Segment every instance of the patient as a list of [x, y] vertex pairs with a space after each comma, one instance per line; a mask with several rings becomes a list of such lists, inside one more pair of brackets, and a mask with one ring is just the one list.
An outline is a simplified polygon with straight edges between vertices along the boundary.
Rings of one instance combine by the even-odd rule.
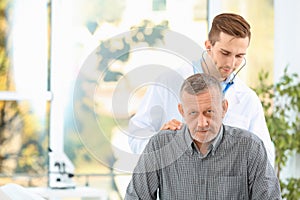
[[258, 199], [262, 200], [273, 199], [281, 199], [279, 182], [276, 176], [273, 168], [268, 160], [266, 150], [262, 141], [255, 135], [243, 129], [227, 126], [222, 124], [222, 120], [227, 110], [228, 106], [227, 100], [224, 98], [220, 84], [218, 80], [211, 76], [206, 74], [195, 74], [186, 79], [181, 87], [180, 94], [180, 102], [178, 109], [186, 124], [179, 130], [164, 130], [153, 136], [150, 140], [140, 158], [134, 170], [131, 181], [127, 188], [125, 200], [136, 199], [157, 199], [157, 192], [160, 199], [246, 199]]

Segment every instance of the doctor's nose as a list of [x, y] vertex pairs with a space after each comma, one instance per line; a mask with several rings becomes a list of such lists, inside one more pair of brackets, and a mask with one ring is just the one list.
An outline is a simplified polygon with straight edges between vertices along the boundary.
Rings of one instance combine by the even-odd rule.
[[231, 56], [227, 58], [226, 62], [226, 66], [227, 66], [231, 68], [235, 68], [238, 63], [238, 60], [233, 56]]

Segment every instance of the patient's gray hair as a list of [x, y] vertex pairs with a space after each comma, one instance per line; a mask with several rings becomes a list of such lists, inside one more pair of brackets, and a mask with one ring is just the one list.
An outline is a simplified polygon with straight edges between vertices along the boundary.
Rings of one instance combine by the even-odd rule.
[[186, 78], [181, 87], [180, 94], [180, 99], [182, 99], [183, 93], [184, 91], [192, 95], [196, 95], [204, 92], [208, 90], [213, 89], [217, 91], [220, 95], [222, 101], [224, 97], [222, 90], [221, 84], [220, 84], [219, 80], [212, 76], [204, 73], [198, 73]]

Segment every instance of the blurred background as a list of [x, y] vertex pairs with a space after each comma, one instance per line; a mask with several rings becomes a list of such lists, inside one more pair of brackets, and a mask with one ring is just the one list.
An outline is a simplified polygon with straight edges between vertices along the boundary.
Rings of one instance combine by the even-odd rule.
[[[156, 72], [147, 72], [139, 77], [130, 73], [141, 66], [162, 65], [175, 69], [182, 64], [184, 58], [158, 49], [172, 49], [175, 42], [181, 42], [167, 38], [170, 32], [175, 32], [185, 37], [190, 42], [203, 48], [213, 16], [223, 12], [233, 12], [241, 15], [250, 23], [252, 32], [251, 43], [247, 53], [247, 66], [238, 74], [246, 83], [257, 91], [264, 103], [268, 125], [277, 150], [276, 170], [284, 189], [283, 196], [287, 199], [300, 199], [299, 162], [300, 142], [299, 105], [299, 79], [296, 75], [300, 73], [298, 54], [300, 43], [299, 39], [300, 29], [296, 24], [300, 17], [300, 3], [296, 0], [283, 1], [277, 0], [134, 0], [46, 0], [42, 1], [30, 0], [0, 0], [0, 185], [16, 183], [26, 187], [47, 187], [51, 185], [61, 171], [73, 174], [71, 182], [66, 181], [66, 186], [88, 186], [101, 189], [107, 193], [109, 199], [123, 199], [127, 185], [130, 179], [130, 172], [123, 163], [118, 166], [124, 152], [130, 153], [127, 141], [126, 130], [129, 119], [135, 112], [148, 85], [139, 86], [140, 81], [147, 76], [157, 76]], [[285, 102], [281, 108], [289, 111], [282, 116], [273, 116], [279, 105], [275, 101]], [[285, 100], [282, 100], [275, 91], [284, 91]], [[121, 103], [122, 109], [114, 110], [113, 103]], [[124, 103], [119, 98], [123, 95], [129, 99]], [[288, 89], [278, 87], [289, 85]], [[282, 124], [276, 129], [274, 124]], [[127, 165], [133, 165], [127, 159]], [[292, 101], [287, 100], [291, 95]]]

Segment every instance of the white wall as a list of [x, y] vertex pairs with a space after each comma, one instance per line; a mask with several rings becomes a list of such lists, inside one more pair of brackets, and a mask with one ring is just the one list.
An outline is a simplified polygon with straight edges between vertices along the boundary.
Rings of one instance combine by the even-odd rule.
[[275, 42], [274, 46], [275, 50], [274, 61], [274, 74], [275, 82], [283, 74], [283, 70], [285, 66], [289, 65], [289, 72], [295, 72], [300, 73], [300, 61], [299, 57], [300, 47], [300, 26], [298, 25], [300, 17], [300, 11], [299, 13], [300, 5], [300, 0], [286, 0], [288, 1], [280, 0], [274, 0], [274, 32], [275, 30], [274, 37], [274, 42]]
[[[283, 74], [283, 69], [289, 64], [288, 73], [296, 73], [300, 74], [300, 55], [299, 57], [300, 49], [300, 26], [298, 25], [300, 17], [300, 0], [274, 0], [274, 32], [275, 30], [274, 37], [274, 81], [278, 81]], [[281, 178], [289, 177], [300, 178], [300, 172], [299, 168], [300, 164], [300, 156], [297, 155], [288, 160], [287, 165], [281, 173]]]
[[222, 12], [222, 4], [221, 0], [207, 0], [208, 4], [208, 30], [210, 30], [212, 22], [214, 17]]

